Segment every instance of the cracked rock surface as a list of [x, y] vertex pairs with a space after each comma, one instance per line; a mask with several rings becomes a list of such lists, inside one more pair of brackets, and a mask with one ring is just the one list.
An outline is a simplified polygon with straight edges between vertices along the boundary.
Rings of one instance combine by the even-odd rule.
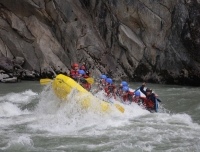
[[143, 81], [159, 83], [194, 85], [200, 86], [200, 0], [103, 0], [0, 0], [0, 57], [5, 60], [0, 61], [0, 68], [9, 71], [12, 69], [10, 62], [7, 66], [6, 57], [11, 60], [15, 57], [21, 57], [24, 59], [23, 68], [29, 70], [39, 72], [41, 76], [49, 72], [50, 66], [58, 73], [68, 73], [73, 62], [81, 63], [85, 61], [90, 70], [92, 76], [98, 77], [101, 73], [105, 73], [116, 80], [125, 79], [132, 81]]

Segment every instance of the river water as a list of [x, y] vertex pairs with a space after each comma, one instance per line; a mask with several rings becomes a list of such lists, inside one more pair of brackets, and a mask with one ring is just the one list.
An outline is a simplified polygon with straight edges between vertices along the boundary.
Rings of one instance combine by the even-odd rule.
[[[146, 84], [157, 93], [162, 101], [159, 106], [159, 113], [150, 113], [135, 104], [129, 105], [122, 105], [125, 109], [124, 115], [117, 110], [114, 110], [110, 113], [102, 113], [91, 110], [81, 109], [76, 103], [77, 98], [72, 95], [70, 102], [61, 102], [54, 94], [50, 85], [42, 86], [37, 82], [30, 82], [24, 81], [20, 83], [10, 84], [0, 83], [0, 151], [19, 152], [28, 151], [41, 152], [45, 151], [52, 152], [79, 151], [84, 151], [127, 152], [144, 152], [148, 151], [159, 152], [200, 152], [200, 87], [192, 87], [169, 85]], [[142, 83], [131, 83], [130, 87], [136, 89]]]

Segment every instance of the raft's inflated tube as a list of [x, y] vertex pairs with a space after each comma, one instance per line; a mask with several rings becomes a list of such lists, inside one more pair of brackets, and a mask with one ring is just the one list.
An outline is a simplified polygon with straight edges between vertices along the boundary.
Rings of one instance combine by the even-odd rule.
[[[67, 95], [71, 92], [72, 89], [75, 89], [79, 91], [79, 93], [77, 95], [81, 97], [81, 105], [85, 108], [87, 108], [91, 106], [93, 101], [98, 103], [94, 103], [97, 104], [101, 111], [106, 112], [110, 111], [111, 109], [111, 104], [108, 103], [104, 101], [100, 100], [94, 96], [80, 85], [75, 81], [69, 77], [61, 74], [57, 75], [52, 84], [52, 89], [53, 87], [54, 92], [58, 98], [62, 99], [66, 99]], [[95, 109], [97, 109], [96, 107]], [[101, 105], [98, 105], [99, 104]]]

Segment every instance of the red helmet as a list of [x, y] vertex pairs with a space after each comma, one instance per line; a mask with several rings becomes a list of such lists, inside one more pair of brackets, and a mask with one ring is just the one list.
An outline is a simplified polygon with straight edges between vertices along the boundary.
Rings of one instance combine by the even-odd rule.
[[75, 67], [79, 67], [80, 66], [76, 63], [75, 63], [71, 66]]

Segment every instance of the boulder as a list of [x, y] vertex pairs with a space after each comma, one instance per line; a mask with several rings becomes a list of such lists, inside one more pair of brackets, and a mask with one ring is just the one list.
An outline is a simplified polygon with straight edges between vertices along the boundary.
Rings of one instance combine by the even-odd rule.
[[11, 77], [13, 78], [6, 78], [1, 80], [1, 82], [6, 83], [15, 83], [21, 80], [17, 80], [19, 79], [16, 77]]
[[5, 71], [6, 72], [13, 72], [13, 62], [11, 61], [12, 60], [6, 57], [0, 57], [0, 69]]
[[10, 76], [8, 74], [0, 73], [0, 81], [3, 79], [9, 78]]
[[22, 66], [24, 64], [25, 60], [23, 57], [17, 57], [19, 56], [16, 57], [13, 59], [13, 63], [16, 65]]

